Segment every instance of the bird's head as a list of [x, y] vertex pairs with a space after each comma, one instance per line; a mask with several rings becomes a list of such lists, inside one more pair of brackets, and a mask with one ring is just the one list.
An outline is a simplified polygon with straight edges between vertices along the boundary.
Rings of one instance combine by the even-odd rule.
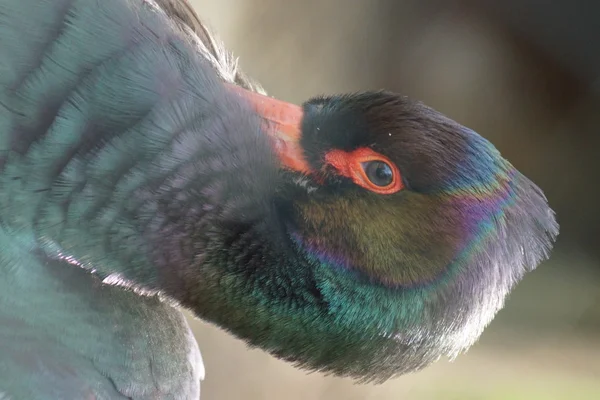
[[[217, 305], [202, 314], [258, 347], [308, 368], [368, 380], [384, 380], [394, 375], [420, 369], [442, 356], [453, 357], [473, 344], [498, 311], [513, 286], [547, 257], [559, 228], [541, 190], [506, 161], [489, 141], [423, 104], [389, 92], [374, 92], [312, 99], [299, 107], [238, 88], [231, 89], [249, 101], [264, 121], [264, 128], [281, 163], [281, 175], [273, 194], [274, 222], [283, 233], [271, 253], [248, 253], [226, 272], [215, 272], [214, 290], [203, 299]], [[246, 246], [256, 245], [249, 239]]]

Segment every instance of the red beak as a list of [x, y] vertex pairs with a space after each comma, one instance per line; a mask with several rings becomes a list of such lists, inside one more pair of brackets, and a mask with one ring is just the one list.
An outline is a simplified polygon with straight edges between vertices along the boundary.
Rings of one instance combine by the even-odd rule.
[[305, 158], [303, 149], [300, 143], [301, 135], [301, 124], [303, 116], [303, 111], [302, 107], [253, 92], [242, 88], [236, 85], [228, 84], [231, 89], [246, 100], [249, 101], [258, 114], [262, 117], [265, 123], [265, 130], [271, 139], [274, 148], [283, 166], [292, 170], [308, 174], [311, 169]]

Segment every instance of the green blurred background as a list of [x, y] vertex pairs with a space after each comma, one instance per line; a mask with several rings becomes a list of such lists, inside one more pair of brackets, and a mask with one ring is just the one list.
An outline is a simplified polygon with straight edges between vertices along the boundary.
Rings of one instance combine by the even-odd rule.
[[191, 0], [202, 18], [213, 28], [237, 56], [246, 72], [261, 82], [272, 96], [299, 103], [317, 94], [387, 88], [423, 101], [490, 139], [511, 162], [543, 188], [561, 223], [561, 233], [553, 258], [527, 277], [510, 296], [506, 306], [476, 345], [454, 362], [442, 361], [419, 373], [398, 378], [382, 385], [354, 385], [352, 381], [305, 373], [258, 350], [249, 350], [242, 342], [203, 322], [192, 321], [208, 371], [202, 390], [202, 400], [300, 399], [513, 400], [600, 400], [600, 205], [598, 201], [600, 106], [600, 52], [596, 49], [600, 40], [600, 4], [591, 1], [561, 2], [534, 0], [476, 1], [360, 0]]

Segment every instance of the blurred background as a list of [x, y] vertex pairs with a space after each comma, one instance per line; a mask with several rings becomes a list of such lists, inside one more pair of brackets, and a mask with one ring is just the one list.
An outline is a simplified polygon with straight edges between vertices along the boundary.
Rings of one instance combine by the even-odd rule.
[[476, 345], [454, 362], [441, 361], [420, 373], [404, 376], [382, 385], [356, 385], [348, 380], [304, 373], [257, 350], [249, 350], [242, 342], [203, 322], [192, 321], [207, 369], [202, 398], [208, 400], [301, 399], [514, 400], [600, 400], [600, 205], [599, 201], [600, 99], [600, 3], [591, 1], [491, 0], [468, 1], [450, 0], [191, 0], [201, 16], [238, 57], [243, 70], [263, 84], [270, 95], [297, 103], [319, 94], [385, 88], [419, 99], [491, 140], [506, 158], [543, 188], [561, 223], [561, 233], [553, 258], [527, 277], [510, 296], [506, 306]]

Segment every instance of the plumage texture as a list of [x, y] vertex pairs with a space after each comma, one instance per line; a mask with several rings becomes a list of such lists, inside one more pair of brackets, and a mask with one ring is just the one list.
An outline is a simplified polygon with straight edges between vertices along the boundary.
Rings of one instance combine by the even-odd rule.
[[[469, 348], [498, 311], [512, 287], [547, 256], [559, 228], [542, 192], [503, 158], [487, 140], [422, 104], [385, 91], [314, 99], [305, 103], [301, 145], [316, 177], [282, 170], [257, 115], [246, 101], [224, 87], [223, 80], [262, 92], [238, 70], [235, 60], [210, 36], [186, 2], [171, 0], [5, 0], [0, 3], [0, 245], [0, 348], [0, 391], [14, 397], [43, 398], [43, 390], [54, 390], [54, 398], [94, 394], [99, 398], [197, 398], [202, 370], [198, 349], [180, 312], [170, 306], [178, 303], [254, 345], [305, 368], [364, 380], [382, 380], [427, 366], [441, 356], [453, 357]], [[400, 169], [407, 190], [383, 197], [358, 187], [323, 162], [329, 149], [349, 151], [368, 147], [390, 158]], [[31, 338], [31, 345], [18, 345], [23, 338]]]
[[[302, 144], [315, 170], [325, 170], [326, 184], [309, 183], [309, 189], [292, 181], [280, 196], [293, 201], [284, 203], [284, 223], [293, 240], [292, 255], [277, 258], [278, 252], [259, 252], [261, 245], [249, 240], [256, 235], [242, 235], [239, 252], [245, 255], [243, 270], [237, 263], [217, 259], [209, 265], [219, 265], [214, 274], [227, 277], [227, 286], [212, 290], [203, 299], [218, 299], [218, 308], [201, 311], [206, 316], [256, 345], [308, 369], [355, 377], [362, 381], [383, 381], [393, 376], [423, 368], [443, 356], [453, 358], [470, 347], [501, 308], [511, 288], [548, 256], [559, 228], [542, 192], [503, 158], [486, 139], [420, 103], [387, 92], [316, 99], [305, 104]], [[368, 145], [392, 159], [401, 169], [408, 189], [386, 197], [373, 194], [328, 170], [322, 158], [323, 149], [350, 150]], [[251, 286], [251, 298], [247, 300], [246, 287]], [[201, 293], [210, 289], [189, 289]]]
[[[160, 191], [159, 179], [170, 180], [174, 170], [184, 169], [193, 150], [188, 144], [195, 129], [205, 130], [212, 125], [226, 129], [230, 122], [218, 119], [219, 79], [215, 71], [233, 76], [233, 64], [220, 62], [218, 70], [203, 62], [189, 36], [180, 35], [152, 2], [111, 0], [99, 2], [85, 0], [33, 1], [3, 1], [0, 5], [0, 167], [0, 221], [2, 225], [0, 312], [0, 389], [14, 398], [84, 398], [93, 392], [99, 398], [197, 398], [203, 369], [197, 346], [180, 312], [153, 297], [148, 298], [108, 285], [68, 264], [107, 268], [101, 279], [121, 269], [124, 264], [140, 267], [133, 274], [142, 281], [156, 278], [140, 271], [144, 263], [141, 238], [131, 235], [131, 193], [152, 178]], [[15, 346], [24, 336], [32, 341]], [[160, 174], [146, 175], [153, 166]], [[179, 172], [178, 183], [183, 183], [184, 172]], [[234, 150], [236, 143], [222, 143]], [[214, 92], [203, 86], [214, 84]], [[54, 393], [43, 393], [52, 386]]]

